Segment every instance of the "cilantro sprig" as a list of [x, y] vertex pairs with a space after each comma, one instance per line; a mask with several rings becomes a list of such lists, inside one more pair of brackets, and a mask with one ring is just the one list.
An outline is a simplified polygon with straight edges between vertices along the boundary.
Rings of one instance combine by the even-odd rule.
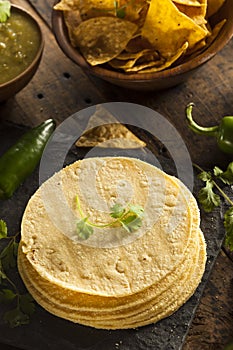
[[89, 220], [89, 217], [86, 217], [82, 210], [79, 199], [78, 194], [76, 197], [76, 206], [81, 218], [76, 225], [76, 231], [78, 235], [81, 239], [86, 240], [94, 233], [94, 228], [101, 228], [117, 226], [121, 226], [129, 233], [134, 232], [140, 228], [142, 224], [142, 220], [144, 213], [144, 209], [139, 205], [133, 205], [129, 204], [127, 207], [123, 207], [123, 206], [117, 203], [110, 208], [110, 212], [109, 214], [111, 218], [116, 219], [103, 224], [97, 224]]
[[110, 14], [114, 13], [115, 16], [122, 19], [125, 18], [128, 6], [129, 7], [135, 7], [135, 0], [130, 0], [121, 6], [120, 1], [116, 1], [118, 0], [114, 1], [113, 2], [113, 7], [109, 8], [101, 8], [101, 9], [93, 7], [92, 9], [95, 11], [97, 11], [105, 13]]
[[[16, 285], [10, 277], [11, 273], [11, 269], [15, 268], [17, 264], [17, 260], [18, 244], [17, 240], [18, 234], [11, 236], [8, 233], [6, 222], [0, 219], [0, 240], [1, 244], [0, 257], [0, 302], [12, 307], [4, 313], [3, 317], [5, 322], [11, 327], [16, 327], [21, 325], [28, 324], [30, 320], [30, 316], [34, 313], [35, 307], [34, 301], [32, 297], [29, 293], [21, 293]], [[8, 244], [2, 244], [4, 239]]]
[[126, 15], [126, 11], [127, 5], [119, 6], [119, 1], [114, 1], [115, 12], [117, 17], [120, 18], [124, 18]]
[[6, 22], [6, 21], [10, 16], [11, 7], [11, 3], [7, 0], [0, 0], [0, 23], [2, 22]]
[[[233, 162], [231, 162], [225, 171], [215, 166], [212, 172], [210, 171], [206, 172], [199, 166], [195, 164], [193, 165], [202, 172], [198, 176], [206, 185], [199, 191], [198, 196], [198, 200], [205, 212], [213, 212], [214, 208], [220, 206], [221, 202], [221, 198], [224, 198], [230, 207], [226, 211], [224, 214], [224, 225], [226, 233], [225, 241], [225, 245], [233, 252], [233, 201], [224, 191], [220, 186], [219, 182], [225, 185], [233, 186]], [[216, 189], [219, 193], [214, 193]]]

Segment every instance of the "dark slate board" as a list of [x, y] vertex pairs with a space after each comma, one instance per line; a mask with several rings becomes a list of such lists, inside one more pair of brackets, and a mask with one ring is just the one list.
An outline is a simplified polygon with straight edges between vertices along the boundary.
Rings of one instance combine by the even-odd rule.
[[[195, 293], [186, 304], [181, 307], [178, 311], [171, 316], [157, 323], [136, 329], [111, 331], [103, 330], [98, 330], [88, 327], [72, 323], [56, 317], [47, 312], [38, 305], [29, 325], [22, 326], [12, 329], [4, 324], [2, 316], [5, 308], [1, 304], [0, 313], [0, 343], [6, 344], [29, 350], [120, 350], [177, 350], [181, 349], [188, 331], [210, 272], [220, 249], [224, 236], [224, 230], [222, 224], [222, 209], [216, 209], [213, 214], [209, 215], [202, 214], [202, 219], [201, 226], [206, 238], [208, 252], [208, 260], [206, 266], [206, 270], [201, 283]], [[6, 221], [10, 232], [14, 233], [19, 231], [21, 218], [26, 204], [30, 197], [38, 187], [39, 182], [38, 177], [38, 171], [35, 171], [14, 194], [13, 198], [4, 201], [0, 201], [0, 217]], [[9, 124], [0, 124], [0, 155], [25, 131], [25, 128]], [[161, 156], [159, 160], [164, 170], [171, 174], [175, 175], [174, 171], [174, 166], [170, 160]], [[65, 163], [69, 163], [83, 156], [80, 151], [70, 151]], [[144, 160], [150, 161], [150, 154], [143, 150], [140, 155], [138, 149], [134, 155]], [[25, 288], [16, 270], [14, 274], [15, 281], [21, 288]], [[200, 184], [195, 183], [194, 190], [194, 194], [197, 193]], [[113, 155], [113, 150], [109, 150], [110, 154]]]

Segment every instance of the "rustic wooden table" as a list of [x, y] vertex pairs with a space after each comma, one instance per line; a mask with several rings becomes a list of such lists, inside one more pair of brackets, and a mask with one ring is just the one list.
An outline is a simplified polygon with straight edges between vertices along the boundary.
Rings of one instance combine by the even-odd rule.
[[[39, 69], [30, 83], [14, 97], [0, 106], [0, 122], [6, 121], [31, 127], [50, 117], [54, 118], [58, 124], [74, 113], [86, 107], [99, 103], [117, 101], [137, 103], [147, 106], [157, 111], [167, 118], [180, 133], [187, 146], [192, 159], [196, 163], [205, 168], [211, 168], [215, 165], [224, 166], [231, 160], [218, 150], [214, 139], [207, 137], [201, 137], [189, 131], [185, 122], [184, 109], [187, 104], [192, 101], [196, 104], [195, 112], [197, 120], [204, 125], [216, 125], [224, 115], [231, 115], [233, 111], [233, 40], [214, 58], [197, 71], [195, 75], [182, 85], [160, 92], [144, 92], [125, 90], [84, 74], [81, 69], [71, 62], [58, 47], [51, 28], [51, 11], [54, 0], [14, 0], [13, 3], [21, 5], [38, 17], [45, 37], [45, 49]], [[183, 350], [200, 349], [212, 349], [221, 350], [233, 337], [233, 262], [223, 247], [216, 261], [186, 340]], [[0, 344], [1, 350], [5, 347]]]

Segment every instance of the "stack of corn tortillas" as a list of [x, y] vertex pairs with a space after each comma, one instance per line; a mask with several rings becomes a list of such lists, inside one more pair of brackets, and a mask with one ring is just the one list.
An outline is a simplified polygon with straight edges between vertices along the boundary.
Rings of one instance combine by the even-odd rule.
[[[199, 226], [200, 222], [198, 206], [190, 191], [177, 179], [149, 164], [134, 158], [118, 157], [97, 157], [78, 161], [68, 166], [46, 181], [31, 198], [24, 213], [18, 259], [19, 271], [28, 290], [39, 304], [51, 313], [68, 320], [97, 328], [114, 329], [133, 328], [156, 322], [161, 319], [170, 315], [187, 301], [195, 291], [201, 280], [205, 268], [206, 256], [206, 248], [204, 238]], [[98, 224], [105, 224], [109, 219], [109, 212], [112, 205], [119, 203], [124, 206], [130, 203], [144, 207], [144, 215], [141, 226], [134, 232], [127, 232], [122, 226], [95, 228], [92, 236], [85, 240], [81, 240], [76, 231], [76, 224], [80, 219], [80, 213], [77, 209], [75, 197], [78, 196], [83, 215]]]

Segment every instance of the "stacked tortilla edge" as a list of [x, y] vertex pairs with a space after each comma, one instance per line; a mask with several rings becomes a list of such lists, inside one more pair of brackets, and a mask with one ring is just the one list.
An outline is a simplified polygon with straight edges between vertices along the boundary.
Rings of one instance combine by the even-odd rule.
[[[68, 287], [42, 274], [30, 260], [23, 248], [25, 242], [21, 239], [18, 254], [18, 266], [19, 272], [28, 290], [36, 301], [45, 309], [52, 314], [70, 321], [84, 325], [102, 329], [120, 329], [135, 328], [156, 322], [164, 318], [169, 316], [182, 306], [194, 293], [202, 278], [205, 269], [206, 257], [206, 246], [203, 234], [200, 228], [200, 223], [199, 210], [195, 199], [189, 190], [176, 178], [166, 174], [166, 179], [181, 187], [189, 203], [189, 211], [192, 216], [189, 241], [184, 253], [183, 258], [168, 274], [164, 276], [156, 283], [150, 285], [137, 292], [122, 296], [107, 296], [79, 291]], [[74, 162], [70, 167], [76, 167]]]

